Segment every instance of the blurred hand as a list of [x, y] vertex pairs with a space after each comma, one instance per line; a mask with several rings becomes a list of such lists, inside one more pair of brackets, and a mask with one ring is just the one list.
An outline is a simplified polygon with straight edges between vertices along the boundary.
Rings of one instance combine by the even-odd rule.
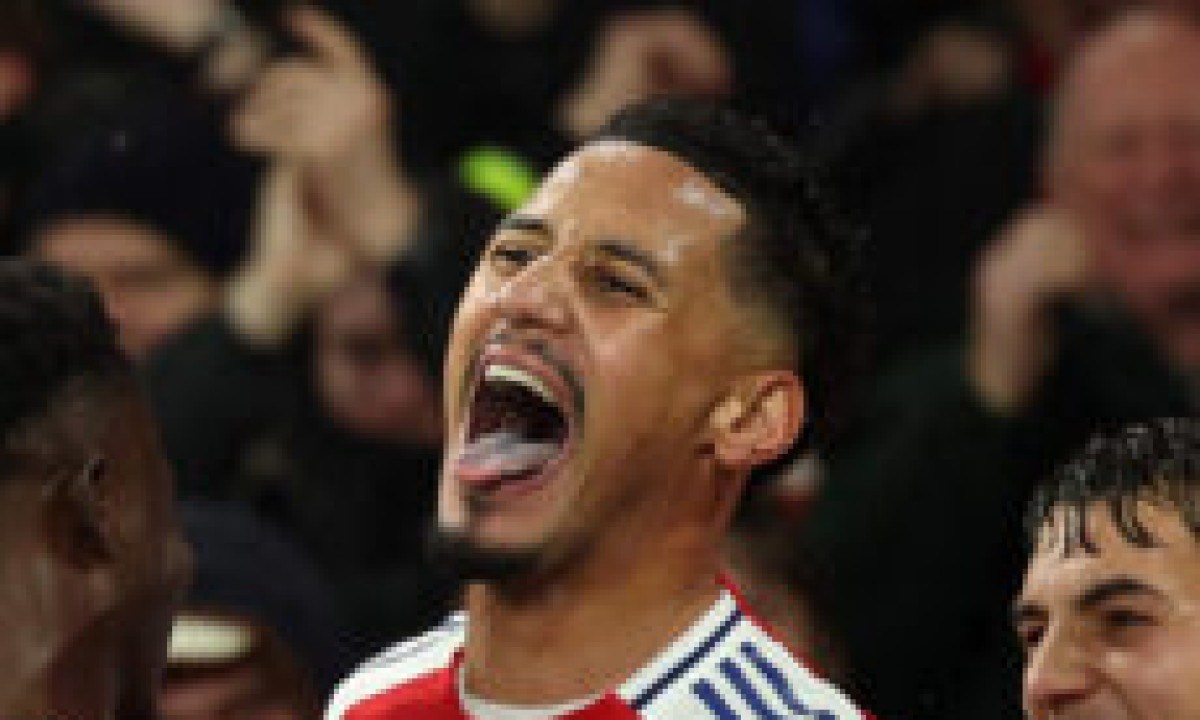
[[309, 51], [309, 56], [283, 58], [268, 66], [248, 92], [230, 120], [234, 140], [245, 149], [270, 155], [299, 168], [317, 217], [358, 245], [363, 252], [382, 261], [395, 254], [416, 213], [417, 201], [400, 168], [393, 143], [391, 121], [391, 94], [374, 70], [360, 42], [346, 27], [314, 8], [301, 8], [288, 15], [288, 26]]
[[993, 33], [965, 26], [947, 25], [928, 32], [919, 42], [903, 67], [893, 89], [894, 100], [900, 109], [911, 112], [934, 102], [949, 100], [968, 101], [1000, 92], [1009, 81], [1011, 72], [1011, 59], [1006, 45]]
[[720, 96], [728, 93], [732, 85], [733, 68], [729, 53], [715, 33], [693, 14], [678, 8], [633, 14], [613, 20], [602, 33], [580, 83], [564, 99], [559, 110], [560, 125], [569, 136], [580, 140], [600, 128], [615, 112], [629, 104], [658, 95]]
[[1056, 344], [1053, 310], [1062, 301], [1083, 295], [1092, 284], [1092, 265], [1088, 244], [1081, 225], [1067, 211], [1045, 208], [1025, 212], [1010, 223], [982, 259], [975, 282], [972, 334], [968, 355], [968, 375], [985, 403], [999, 414], [1016, 414], [1025, 408], [1039, 388], [1054, 358]]
[[172, 51], [184, 53], [196, 50], [207, 40], [221, 15], [225, 11], [227, 0], [84, 0], [85, 5], [119, 27], [137, 34]]
[[278, 163], [265, 175], [260, 191], [250, 257], [228, 285], [226, 307], [231, 323], [244, 338], [257, 345], [279, 345], [290, 335], [301, 318], [324, 296], [342, 286], [352, 274], [356, 264], [355, 250], [336, 237], [321, 232], [306, 204], [302, 173], [296, 165]]

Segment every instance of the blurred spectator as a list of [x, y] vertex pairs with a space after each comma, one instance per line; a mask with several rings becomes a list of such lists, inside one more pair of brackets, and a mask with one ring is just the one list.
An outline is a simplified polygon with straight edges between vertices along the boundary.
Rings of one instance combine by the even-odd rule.
[[322, 700], [347, 667], [347, 644], [331, 596], [315, 569], [280, 535], [239, 507], [191, 501], [182, 506], [182, 519], [196, 554], [195, 580], [174, 621], [160, 706], [162, 720], [317, 720]]
[[37, 261], [0, 260], [0, 377], [5, 388], [0, 400], [0, 646], [0, 716], [7, 718], [106, 717], [148, 720], [155, 717], [155, 696], [163, 665], [170, 618], [188, 576], [190, 556], [174, 513], [170, 478], [147, 407], [96, 293], [85, 283]]
[[789, 0], [766, 0], [749, 5], [696, 0], [668, 3], [651, 0], [522, 0], [514, 2], [487, 0], [422, 0], [385, 4], [342, 0], [357, 22], [385, 58], [403, 107], [401, 129], [406, 163], [419, 172], [440, 168], [480, 143], [512, 148], [545, 167], [622, 105], [657, 93], [733, 95], [736, 104], [776, 118], [781, 127], [795, 126], [799, 115], [796, 41], [797, 7]]
[[84, 10], [85, 4], [76, 0], [15, 0], [4, 5], [29, 8], [27, 20], [12, 29], [24, 37], [23, 48], [36, 41], [33, 67], [35, 84], [22, 115], [23, 137], [26, 153], [39, 164], [59, 150], [60, 144], [73, 142], [79, 136], [126, 120], [132, 108], [145, 108], [163, 94], [178, 94], [179, 89], [194, 86], [190, 64], [152, 44], [134, 41]]
[[[1011, 212], [1040, 196], [1037, 155], [1042, 141], [1043, 100], [1080, 36], [1129, 6], [1179, 7], [1196, 14], [1200, 5], [1193, 0], [1008, 0], [994, 3], [927, 0], [915, 5], [858, 8], [894, 20], [886, 29], [904, 39], [871, 63], [877, 70], [821, 108], [816, 143], [849, 206], [865, 217], [876, 239], [866, 261], [880, 309], [878, 331], [881, 360], [887, 362], [907, 352], [958, 334], [966, 324], [970, 269]], [[866, 27], [866, 37], [879, 37], [883, 30]], [[914, 248], [921, 252], [920, 268], [912, 264]]]
[[[644, 0], [622, 2], [527, 0], [517, 2], [417, 0], [405, 3], [371, 3], [360, 0], [329, 0], [284, 11], [280, 2], [216, 0], [149, 2], [142, 0], [87, 0], [86, 6], [124, 32], [150, 42], [176, 58], [190, 58], [207, 86], [225, 90], [249, 87], [258, 98], [254, 127], [299, 126], [287, 112], [288, 88], [316, 87], [318, 74], [333, 78], [367, 62], [367, 55], [383, 70], [380, 81], [395, 90], [402, 113], [388, 107], [404, 165], [417, 176], [436, 173], [479, 143], [511, 147], [545, 164], [624, 104], [656, 94], [725, 94], [733, 89], [733, 59], [725, 39], [738, 44], [739, 94], [795, 121], [794, 44], [795, 7], [784, 0], [772, 0], [733, 12], [717, 3], [692, 2], [679, 6]], [[325, 112], [359, 112], [365, 95], [355, 87], [356, 95], [342, 95], [344, 107], [326, 105]], [[292, 131], [290, 141], [261, 132], [251, 145], [295, 146], [303, 134]], [[344, 84], [325, 81], [325, 100]], [[348, 35], [360, 35], [371, 50], [362, 49]], [[338, 17], [346, 29], [321, 21]], [[275, 111], [264, 113], [263, 104], [276, 105]], [[389, 118], [373, 109], [380, 121]]]
[[1069, 58], [1082, 38], [1117, 15], [1137, 7], [1151, 7], [1196, 16], [1200, 15], [1200, 4], [1194, 0], [1008, 0], [1021, 39], [1018, 61], [1020, 74], [1031, 87], [1047, 90], [1051, 88], [1059, 69]]
[[313, 325], [313, 380], [321, 403], [347, 430], [368, 438], [397, 441], [432, 447], [439, 446], [443, 432], [438, 383], [431, 381], [427, 365], [404, 343], [407, 335], [396, 320], [395, 296], [388, 291], [384, 279], [367, 276], [339, 290], [318, 308]]
[[220, 316], [194, 326], [161, 349], [148, 364], [147, 381], [162, 417], [164, 440], [186, 496], [239, 501], [282, 526], [330, 579], [355, 628], [357, 650], [367, 650], [392, 632], [416, 630], [445, 610], [446, 590], [423, 563], [421, 545], [426, 517], [431, 512], [441, 430], [438, 386], [424, 357], [416, 356], [408, 343], [407, 313], [377, 276], [358, 276], [317, 305], [291, 338], [276, 349], [250, 343]]
[[244, 256], [256, 173], [254, 165], [226, 150], [210, 117], [187, 104], [156, 100], [137, 110], [124, 123], [94, 129], [67, 146], [41, 171], [19, 218], [24, 248], [29, 252], [93, 279], [119, 329], [122, 346], [131, 357], [140, 360], [172, 333], [215, 310], [222, 295], [222, 282]]
[[1200, 28], [1182, 16], [1148, 11], [1123, 18], [1087, 41], [1063, 78], [1045, 160], [1048, 203], [1016, 215], [981, 261], [975, 278], [970, 331], [965, 348], [927, 353], [888, 373], [831, 471], [827, 489], [810, 514], [809, 554], [828, 563], [828, 578], [813, 590], [829, 592], [860, 692], [886, 718], [1017, 718], [1018, 660], [1005, 628], [1006, 598], [1011, 597], [1022, 565], [1019, 518], [1032, 484], [1059, 457], [1098, 427], [1160, 415], [1186, 415], [1196, 410], [1195, 378], [1200, 362], [1198, 211], [1200, 207], [1200, 93], [1192, 75], [1200, 60]]
[[[218, 94], [235, 94], [247, 86], [270, 57], [287, 49], [288, 44], [280, 23], [281, 8], [291, 3], [287, 0], [58, 0], [59, 26], [94, 59], [99, 54], [100, 63], [115, 66], [126, 75], [150, 72], [166, 78], [175, 84]], [[67, 54], [73, 65], [80, 59]]]
[[[415, 187], [393, 153], [390, 94], [366, 58], [361, 42], [330, 15], [306, 8], [285, 16], [300, 45], [300, 54], [273, 59], [247, 88], [229, 121], [236, 142], [265, 158], [270, 166], [260, 181], [256, 219], [245, 259], [226, 288], [219, 309], [156, 352], [147, 365], [147, 379], [161, 415], [165, 442], [186, 495], [244, 502], [286, 529], [332, 580], [354, 624], [361, 652], [397, 633], [414, 632], [443, 612], [448, 591], [422, 562], [421, 539], [431, 506], [441, 432], [438, 374], [446, 307], [460, 291], [464, 258], [472, 258], [499, 209], [456, 183], [454, 192]], [[493, 166], [473, 188], [482, 193], [495, 177]]]
[[939, 25], [950, 19], [978, 12], [983, 3], [978, 0], [915, 0], [901, 4], [882, 0], [851, 0], [848, 4], [857, 35], [858, 63], [863, 73], [872, 74], [900, 65], [913, 46], [929, 28]]
[[9, 2], [0, 7], [0, 55], [0, 122], [6, 123], [23, 109], [32, 97], [36, 85], [37, 63], [44, 50], [42, 46], [44, 39], [37, 15], [31, 2]]
[[415, 631], [444, 611], [447, 590], [422, 562], [421, 540], [433, 497], [441, 429], [437, 367], [441, 348], [422, 341], [430, 331], [416, 280], [399, 260], [390, 282], [379, 262], [370, 262], [340, 235], [322, 232], [302, 189], [304, 180], [298, 167], [279, 165], [264, 179], [252, 256], [230, 286], [222, 312], [194, 325], [153, 355], [147, 367], [147, 379], [162, 422], [165, 444], [186, 495], [243, 502], [285, 529], [331, 579], [353, 623], [359, 651], [366, 651], [395, 632]]
[[390, 260], [410, 233], [420, 206], [416, 191], [408, 180], [395, 149], [391, 122], [392, 96], [375, 71], [361, 43], [348, 27], [323, 12], [303, 7], [286, 14], [286, 25], [303, 47], [303, 53], [271, 61], [253, 81], [231, 119], [234, 138], [244, 150], [269, 155], [277, 165], [295, 168], [314, 231], [328, 236], [377, 261]]
[[[1021, 85], [1012, 68], [1011, 42], [998, 23], [983, 12], [961, 13], [919, 33], [896, 64], [852, 86], [820, 111], [814, 143], [848, 207], [871, 228], [873, 239], [864, 263], [878, 304], [877, 343], [881, 362], [887, 363], [913, 349], [957, 335], [965, 323], [965, 301], [971, 264], [1010, 212], [1037, 196], [1037, 154], [1043, 122], [1040, 99]], [[908, 5], [894, 8], [892, 13], [908, 13]]]
[[45, 40], [33, 0], [0, 4], [0, 242], [3, 242], [13, 206], [18, 202], [16, 195], [26, 181], [33, 158], [29, 148], [28, 107], [36, 91]]

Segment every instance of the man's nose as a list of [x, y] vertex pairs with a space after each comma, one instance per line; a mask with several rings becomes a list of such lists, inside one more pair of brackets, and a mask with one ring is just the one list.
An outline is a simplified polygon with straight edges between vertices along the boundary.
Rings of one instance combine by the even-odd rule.
[[530, 327], [558, 330], [566, 329], [571, 323], [571, 275], [569, 258], [548, 254], [538, 258], [507, 279], [495, 294], [494, 300], [498, 313], [514, 327]]
[[1088, 652], [1073, 638], [1061, 632], [1048, 632], [1046, 637], [1030, 655], [1027, 663], [1024, 680], [1024, 699], [1027, 713], [1031, 720], [1046, 720], [1087, 698], [1093, 689], [1094, 679]]

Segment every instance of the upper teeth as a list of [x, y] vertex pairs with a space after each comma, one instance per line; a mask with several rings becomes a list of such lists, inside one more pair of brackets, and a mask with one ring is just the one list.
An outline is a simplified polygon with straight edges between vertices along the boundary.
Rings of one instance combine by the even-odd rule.
[[495, 364], [487, 366], [485, 370], [485, 379], [489, 381], [499, 381], [512, 383], [528, 389], [549, 404], [555, 404], [554, 396], [548, 386], [537, 377], [520, 368], [504, 365]]

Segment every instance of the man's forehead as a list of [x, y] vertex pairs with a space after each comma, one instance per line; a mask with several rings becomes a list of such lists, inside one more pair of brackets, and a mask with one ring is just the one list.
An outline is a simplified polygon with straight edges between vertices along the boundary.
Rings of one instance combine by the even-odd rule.
[[[1140, 500], [1132, 511], [1151, 543], [1137, 543], [1118, 522], [1107, 502], [1092, 503], [1084, 511], [1087, 516], [1080, 516], [1081, 508], [1060, 506], [1040, 529], [1026, 579], [1026, 586], [1083, 584], [1094, 576], [1116, 572], [1149, 578], [1158, 577], [1186, 576], [1200, 592], [1200, 544], [1175, 508]], [[1086, 533], [1086, 542], [1081, 543], [1077, 533], [1081, 530]]]
[[597, 190], [604, 190], [608, 199], [627, 203], [630, 209], [652, 207], [698, 215], [704, 219], [722, 222], [738, 222], [743, 216], [742, 205], [702, 172], [670, 152], [631, 141], [608, 139], [588, 143], [564, 159], [549, 175], [527, 208], [535, 211], [572, 193], [594, 194]]
[[1060, 105], [1071, 110], [1074, 122], [1085, 121], [1097, 111], [1105, 110], [1114, 93], [1125, 93], [1163, 88], [1184, 92], [1193, 85], [1194, 69], [1200, 61], [1200, 28], [1187, 21], [1162, 13], [1137, 13], [1096, 35], [1081, 49], [1065, 76]]

